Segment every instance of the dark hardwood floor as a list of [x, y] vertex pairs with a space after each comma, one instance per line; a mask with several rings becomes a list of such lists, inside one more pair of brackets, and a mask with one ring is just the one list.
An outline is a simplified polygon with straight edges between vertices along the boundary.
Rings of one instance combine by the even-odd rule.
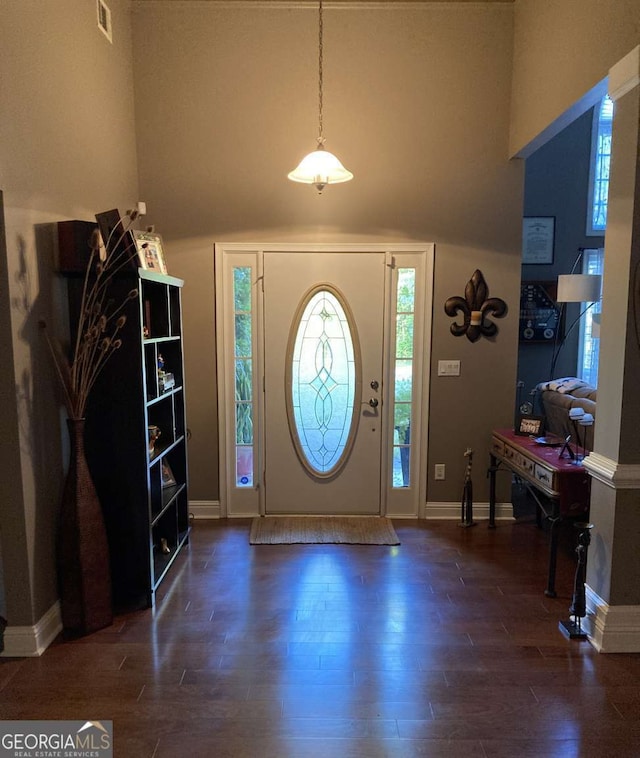
[[473, 529], [460, 529], [455, 522], [395, 522], [400, 547], [327, 545], [249, 546], [249, 521], [196, 522], [189, 549], [178, 559], [154, 610], [119, 615], [112, 627], [74, 642], [56, 641], [40, 659], [0, 660], [0, 717], [4, 719], [113, 719], [115, 754], [119, 758], [215, 757], [220, 758], [364, 758], [420, 756], [640, 757], [640, 655], [599, 655], [588, 642], [567, 641], [558, 630], [558, 620], [568, 617], [575, 563], [568, 537], [559, 554], [558, 598], [546, 599], [547, 535], [530, 523], [500, 522], [494, 532], [481, 523]]

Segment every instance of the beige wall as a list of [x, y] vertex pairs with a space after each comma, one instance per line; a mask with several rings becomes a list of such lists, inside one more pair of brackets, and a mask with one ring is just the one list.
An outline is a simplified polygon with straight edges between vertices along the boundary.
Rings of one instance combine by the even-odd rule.
[[[352, 183], [328, 188], [321, 197], [312, 188], [287, 182], [286, 175], [314, 145], [317, 132], [317, 12], [314, 6], [229, 8], [210, 3], [134, 2], [134, 61], [141, 190], [150, 207], [150, 217], [166, 238], [170, 271], [185, 277], [185, 305], [188, 421], [193, 433], [190, 449], [191, 498], [214, 501], [218, 496], [215, 448], [210, 442], [217, 422], [213, 358], [215, 335], [212, 314], [214, 241], [370, 241], [419, 240], [436, 243], [436, 267], [433, 359], [461, 358], [461, 378], [433, 381], [431, 388], [430, 461], [447, 463], [448, 480], [431, 489], [430, 500], [458, 500], [467, 444], [485, 461], [490, 427], [510, 424], [514, 396], [522, 191], [521, 165], [507, 161], [513, 8], [508, 4], [427, 4], [416, 7], [329, 8], [325, 11], [324, 120], [327, 148], [337, 153], [356, 177]], [[494, 342], [453, 338], [442, 305], [449, 296], [460, 295], [476, 267], [483, 271], [493, 296], [505, 298], [511, 309]], [[478, 476], [478, 497], [486, 499], [485, 476]]]
[[580, 100], [608, 75], [609, 69], [640, 42], [640, 4], [635, 0], [515, 0], [514, 57], [510, 146], [510, 155], [516, 155]]
[[17, 462], [4, 475], [11, 478], [10, 490], [1, 492], [0, 525], [8, 617], [11, 625], [32, 625], [57, 599], [54, 546], [57, 514], [64, 464], [59, 406], [38, 320], [60, 323], [62, 287], [53, 273], [53, 231], [55, 222], [69, 218], [92, 219], [96, 212], [117, 206], [124, 207], [137, 199], [137, 175], [134, 124], [129, 0], [111, 0], [115, 43], [111, 45], [97, 28], [95, 3], [88, 0], [2, 0], [0, 30], [0, 187], [4, 192], [6, 231], [6, 281], [11, 309], [0, 316], [3, 347], [13, 346], [15, 408], [1, 405], [2, 436], [12, 447], [12, 456], [2, 460]]

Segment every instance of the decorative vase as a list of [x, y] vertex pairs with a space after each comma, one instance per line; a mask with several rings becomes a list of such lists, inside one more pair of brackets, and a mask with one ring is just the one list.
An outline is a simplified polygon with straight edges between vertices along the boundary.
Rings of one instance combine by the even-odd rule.
[[63, 493], [60, 515], [58, 542], [58, 566], [62, 621], [65, 632], [71, 635], [81, 635], [88, 634], [110, 625], [113, 620], [109, 551], [105, 525], [101, 507], [85, 456], [84, 443], [84, 419], [69, 418], [67, 422], [70, 441], [70, 462]]

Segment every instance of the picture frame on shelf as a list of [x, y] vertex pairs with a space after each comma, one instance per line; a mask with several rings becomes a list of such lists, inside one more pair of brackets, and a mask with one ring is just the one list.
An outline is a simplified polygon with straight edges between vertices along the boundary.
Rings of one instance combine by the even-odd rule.
[[139, 267], [145, 270], [154, 271], [158, 273], [167, 274], [167, 269], [165, 260], [163, 244], [161, 235], [154, 232], [135, 230], [132, 233], [138, 256]]
[[515, 434], [522, 436], [531, 436], [538, 437], [544, 434], [545, 417], [543, 416], [527, 414], [519, 414], [516, 421]]
[[555, 216], [545, 217], [523, 217], [523, 233], [522, 264], [535, 265], [553, 264], [554, 260]]
[[164, 488], [174, 486], [177, 484], [175, 477], [167, 460], [163, 459], [161, 462], [161, 469], [162, 487]]

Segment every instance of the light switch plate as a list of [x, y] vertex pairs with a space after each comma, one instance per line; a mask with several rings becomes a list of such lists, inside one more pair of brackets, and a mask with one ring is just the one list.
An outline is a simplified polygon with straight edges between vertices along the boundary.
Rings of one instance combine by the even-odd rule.
[[438, 376], [460, 376], [460, 360], [438, 360]]

